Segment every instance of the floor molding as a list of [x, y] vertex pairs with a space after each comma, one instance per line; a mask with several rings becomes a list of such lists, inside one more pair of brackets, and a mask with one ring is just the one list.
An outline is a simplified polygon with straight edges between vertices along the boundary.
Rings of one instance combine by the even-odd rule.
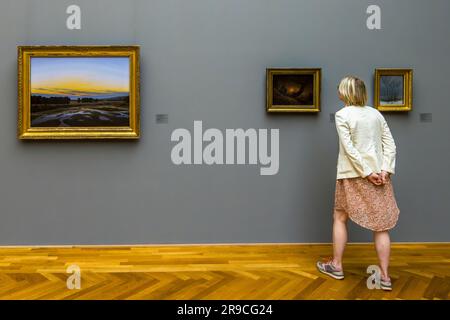
[[[65, 248], [88, 247], [98, 248], [109, 247], [148, 247], [171, 246], [221, 246], [229, 246], [233, 245], [240, 246], [268, 246], [287, 245], [285, 246], [294, 245], [332, 245], [332, 242], [266, 242], [246, 242], [240, 243], [236, 242], [226, 243], [222, 242], [220, 243], [156, 243], [140, 244], [142, 243], [134, 244], [47, 244], [41, 245], [37, 244], [29, 245], [24, 244], [18, 245], [0, 245], [0, 249], [15, 248]], [[411, 244], [415, 245], [428, 244], [450, 244], [450, 242], [431, 242], [422, 241], [416, 242], [412, 241], [410, 242], [392, 242], [392, 244], [397, 244], [406, 245]], [[366, 245], [373, 244], [373, 242], [348, 242], [348, 245]]]

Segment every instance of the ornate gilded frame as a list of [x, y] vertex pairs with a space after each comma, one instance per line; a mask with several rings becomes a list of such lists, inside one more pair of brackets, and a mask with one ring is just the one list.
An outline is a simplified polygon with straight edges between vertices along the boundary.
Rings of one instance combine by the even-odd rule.
[[[140, 65], [139, 59], [140, 46], [18, 46], [18, 139], [138, 139], [140, 136]], [[30, 126], [30, 89], [31, 85], [30, 80], [31, 57], [130, 57], [130, 127], [95, 127], [91, 128], [83, 127], [56, 127], [34, 128]]]
[[[375, 81], [374, 104], [375, 108], [381, 111], [407, 112], [412, 110], [412, 93], [413, 71], [412, 69], [390, 68], [379, 68], [375, 70]], [[384, 105], [380, 105], [380, 80], [382, 76], [403, 76], [403, 104]]]
[[[321, 68], [267, 68], [266, 71], [266, 108], [267, 112], [310, 112], [308, 113], [320, 112], [321, 81]], [[278, 106], [273, 104], [273, 79], [274, 75], [313, 75], [314, 79], [314, 89], [313, 103], [312, 105], [308, 105]]]

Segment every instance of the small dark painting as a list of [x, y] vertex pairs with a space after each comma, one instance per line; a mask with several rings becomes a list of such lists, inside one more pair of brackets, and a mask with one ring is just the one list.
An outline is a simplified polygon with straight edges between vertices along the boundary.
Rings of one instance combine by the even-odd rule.
[[266, 103], [268, 112], [320, 112], [320, 96], [321, 74], [321, 69], [317, 68], [271, 68], [266, 70], [267, 76], [267, 101]]
[[273, 105], [283, 105], [287, 106], [292, 105], [301, 105], [312, 106], [314, 101], [314, 97], [313, 93], [314, 89], [314, 75], [274, 75], [273, 80]]

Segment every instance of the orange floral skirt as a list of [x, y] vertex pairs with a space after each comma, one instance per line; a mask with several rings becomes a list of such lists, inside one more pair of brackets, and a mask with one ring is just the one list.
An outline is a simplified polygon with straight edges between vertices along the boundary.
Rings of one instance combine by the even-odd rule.
[[357, 224], [372, 231], [383, 231], [391, 229], [395, 226], [398, 220], [400, 210], [397, 205], [395, 198], [392, 184], [390, 179], [383, 185], [377, 186], [366, 179], [360, 178], [354, 178], [338, 179], [336, 182], [334, 210], [345, 210], [350, 219]]

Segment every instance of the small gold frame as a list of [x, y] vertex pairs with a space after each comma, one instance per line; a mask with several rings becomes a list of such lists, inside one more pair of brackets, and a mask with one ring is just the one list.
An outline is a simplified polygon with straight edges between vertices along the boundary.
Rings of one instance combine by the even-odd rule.
[[[407, 112], [412, 110], [412, 93], [413, 71], [412, 69], [388, 68], [380, 68], [375, 70], [375, 87], [374, 100], [375, 108], [380, 111], [384, 111]], [[381, 104], [380, 97], [380, 82], [382, 76], [403, 76], [403, 103], [399, 104]]]
[[[266, 71], [266, 108], [267, 112], [304, 112], [311, 113], [320, 112], [321, 81], [321, 68], [268, 68]], [[279, 75], [313, 75], [313, 100], [311, 104], [278, 105], [274, 104], [274, 76]]]
[[[18, 46], [18, 139], [138, 139], [140, 135], [140, 65], [139, 59], [140, 46]], [[31, 57], [129, 57], [130, 61], [130, 83], [129, 106], [129, 126], [107, 127], [31, 127], [30, 113], [31, 99]]]

